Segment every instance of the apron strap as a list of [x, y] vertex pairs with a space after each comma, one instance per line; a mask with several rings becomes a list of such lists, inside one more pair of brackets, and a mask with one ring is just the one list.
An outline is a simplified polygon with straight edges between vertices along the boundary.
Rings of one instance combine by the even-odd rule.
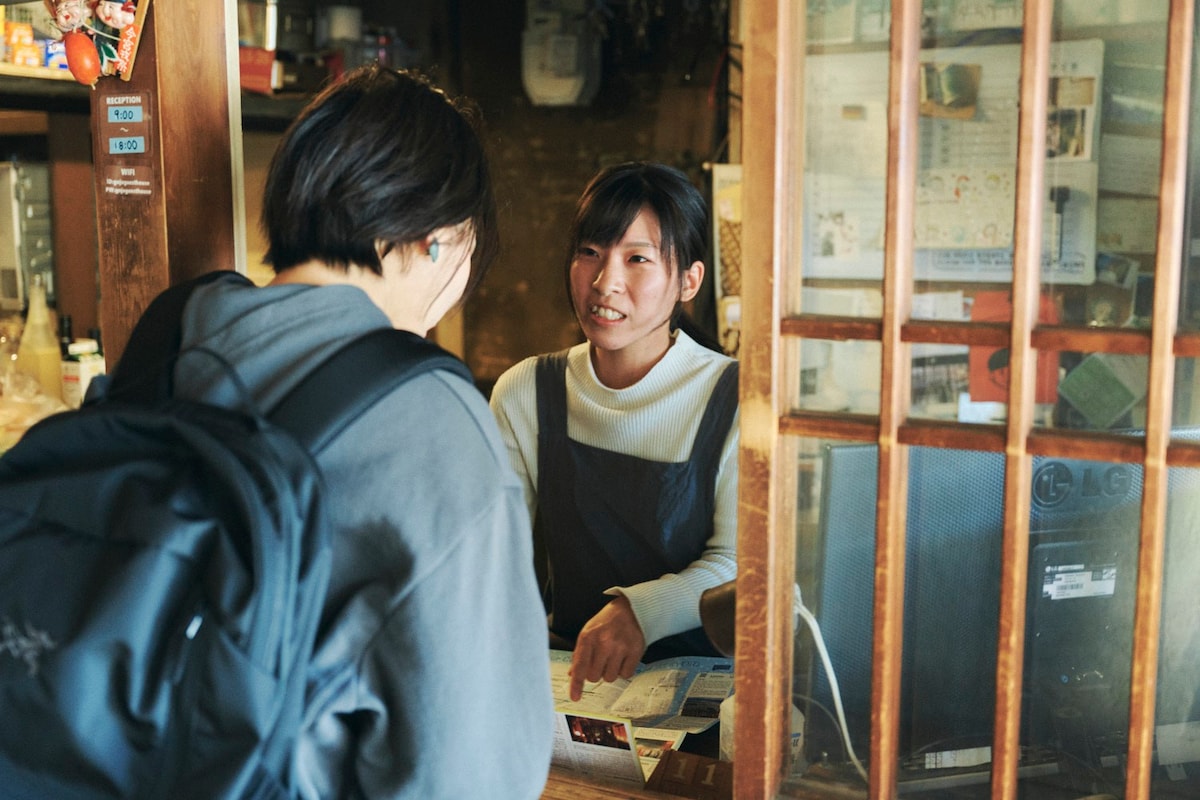
[[565, 442], [567, 438], [567, 404], [565, 378], [567, 365], [567, 350], [539, 356], [536, 366], [536, 386], [538, 425], [538, 491], [541, 496], [544, 476], [551, 474], [548, 470], [553, 468], [549, 462], [555, 444]]
[[707, 474], [716, 475], [716, 470], [725, 442], [728, 437], [739, 402], [738, 391], [739, 365], [736, 361], [729, 364], [718, 379], [711, 394], [695, 438], [690, 460], [702, 465]]
[[555, 460], [567, 446], [567, 407], [565, 378], [567, 362], [567, 350], [559, 352], [540, 356], [536, 365], [535, 378], [538, 424], [538, 448], [537, 452], [538, 472], [537, 486], [538, 508], [532, 521], [533, 545], [535, 574], [546, 611], [550, 611], [553, 604], [553, 577], [549, 562], [545, 519], [540, 511], [544, 501], [552, 490], [548, 484], [549, 476], [556, 475], [561, 465]]

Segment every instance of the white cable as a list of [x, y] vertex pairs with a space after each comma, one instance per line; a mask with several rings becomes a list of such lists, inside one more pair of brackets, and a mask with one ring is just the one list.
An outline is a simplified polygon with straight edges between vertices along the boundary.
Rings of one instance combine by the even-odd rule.
[[849, 736], [838, 683], [822, 636], [817, 621], [810, 611], [801, 603], [796, 603], [796, 610], [808, 625], [811, 630], [829, 682], [842, 736], [848, 755], [864, 782], [869, 783], [868, 773], [856, 755]]

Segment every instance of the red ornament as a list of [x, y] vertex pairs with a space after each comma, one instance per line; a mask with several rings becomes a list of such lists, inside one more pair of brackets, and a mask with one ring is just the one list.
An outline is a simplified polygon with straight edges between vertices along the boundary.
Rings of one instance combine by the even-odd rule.
[[64, 34], [63, 39], [68, 68], [75, 79], [80, 83], [94, 88], [97, 81], [101, 74], [101, 64], [99, 54], [90, 36], [83, 32], [76, 30]]

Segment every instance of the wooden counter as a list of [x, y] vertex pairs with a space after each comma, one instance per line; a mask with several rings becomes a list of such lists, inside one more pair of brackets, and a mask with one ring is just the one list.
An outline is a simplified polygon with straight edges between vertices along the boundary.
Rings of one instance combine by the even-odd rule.
[[541, 800], [658, 800], [680, 797], [696, 798], [700, 800], [732, 800], [733, 782], [731, 763], [682, 750], [663, 753], [645, 787], [632, 788], [610, 785], [598, 780], [585, 779], [574, 773], [552, 768]]
[[677, 800], [678, 796], [651, 790], [641, 790], [635, 791], [623, 788], [596, 783], [553, 767], [545, 788], [541, 796], [542, 800]]

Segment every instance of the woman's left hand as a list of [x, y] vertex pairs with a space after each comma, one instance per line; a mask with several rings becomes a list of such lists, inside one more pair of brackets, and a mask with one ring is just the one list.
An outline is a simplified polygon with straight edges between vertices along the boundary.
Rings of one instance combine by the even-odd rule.
[[571, 701], [579, 701], [585, 680], [594, 682], [602, 680], [609, 682], [633, 676], [646, 648], [645, 638], [628, 599], [623, 595], [617, 595], [584, 625], [576, 641], [570, 671], [571, 680], [569, 689]]

